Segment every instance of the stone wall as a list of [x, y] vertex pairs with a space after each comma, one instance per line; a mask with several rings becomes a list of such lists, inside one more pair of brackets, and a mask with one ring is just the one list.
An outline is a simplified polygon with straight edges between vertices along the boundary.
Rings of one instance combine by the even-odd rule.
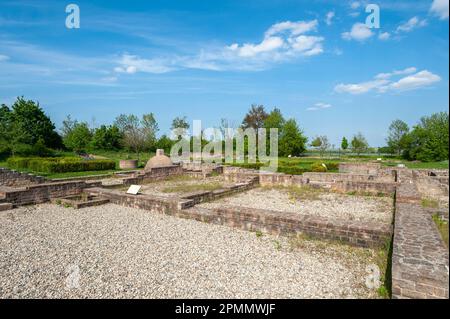
[[395, 183], [390, 183], [368, 182], [338, 181], [331, 185], [331, 189], [338, 192], [349, 193], [369, 194], [376, 195], [392, 195], [395, 193], [397, 184]]
[[[359, 246], [379, 246], [384, 244], [392, 235], [391, 225], [364, 222], [331, 220], [326, 218], [285, 212], [279, 212], [249, 208], [233, 207], [210, 209], [197, 207], [194, 205], [211, 197], [186, 196], [180, 199], [161, 197], [145, 194], [133, 195], [125, 194], [121, 191], [98, 188], [86, 189], [89, 194], [109, 199], [113, 203], [124, 206], [149, 210], [154, 213], [159, 213], [216, 224], [225, 225], [251, 231], [259, 231], [282, 235], [292, 235], [303, 233], [314, 237], [338, 240]], [[207, 196], [223, 196], [224, 194], [215, 194], [211, 191]]]
[[183, 174], [183, 168], [179, 165], [174, 165], [170, 166], [160, 167], [155, 167], [150, 169], [146, 171], [140, 171], [128, 177], [123, 178], [123, 185], [130, 185], [161, 180], [167, 179], [169, 177], [174, 176], [178, 176]]
[[0, 168], [0, 185], [12, 187], [17, 186], [24, 186], [32, 184], [38, 184], [43, 183], [47, 180], [44, 177], [31, 174], [18, 172], [13, 170], [11, 170], [4, 168]]
[[449, 280], [448, 268], [449, 264], [449, 258], [448, 249], [443, 242], [430, 213], [423, 209], [420, 204], [421, 196], [413, 180], [407, 180], [413, 176], [412, 172], [403, 171], [402, 180], [408, 181], [398, 187], [396, 199], [395, 226], [394, 230], [392, 264], [392, 298], [448, 298]]
[[15, 206], [43, 203], [49, 201], [53, 198], [63, 197], [81, 194], [85, 188], [96, 186], [100, 186], [101, 182], [70, 181], [72, 182], [48, 183], [38, 184], [20, 188], [2, 187], [0, 189], [0, 202], [10, 203]]
[[382, 168], [380, 163], [362, 163], [342, 162], [344, 163], [339, 163], [339, 172], [341, 173], [362, 174], [377, 175], [378, 171]]

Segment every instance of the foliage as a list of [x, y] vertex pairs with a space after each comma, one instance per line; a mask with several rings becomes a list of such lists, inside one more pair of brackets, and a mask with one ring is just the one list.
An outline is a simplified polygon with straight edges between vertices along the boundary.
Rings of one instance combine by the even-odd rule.
[[392, 153], [399, 155], [406, 149], [407, 145], [407, 137], [409, 132], [409, 128], [407, 124], [400, 120], [394, 120], [389, 127], [389, 131], [388, 136], [386, 140], [389, 148], [390, 148]]
[[403, 154], [406, 159], [411, 160], [419, 160], [424, 162], [448, 160], [449, 152], [449, 120], [448, 113], [444, 112], [436, 113], [428, 117], [423, 117], [407, 137], [407, 147]]
[[128, 149], [134, 151], [139, 159], [139, 154], [145, 150], [154, 149], [156, 142], [156, 134], [158, 130], [158, 125], [152, 112], [148, 114], [144, 114], [141, 119], [134, 115], [129, 115], [121, 114], [116, 118], [115, 125], [119, 130], [120, 134], [123, 136], [122, 141], [122, 145]]
[[113, 125], [109, 126], [102, 125], [94, 131], [90, 145], [90, 149], [101, 150], [116, 150], [120, 148], [120, 143], [122, 136], [117, 126]]
[[174, 143], [167, 135], [162, 135], [158, 140], [156, 143], [156, 148], [159, 149], [163, 149], [165, 153], [166, 154], [170, 154], [170, 151]]
[[330, 146], [327, 136], [323, 136], [325, 135], [321, 136], [317, 136], [311, 143], [311, 146], [316, 148], [319, 152], [322, 158], [325, 152]]
[[349, 145], [348, 141], [346, 137], [343, 137], [341, 143], [341, 149], [344, 150], [344, 151], [348, 149]]
[[305, 152], [307, 139], [303, 134], [303, 133], [299, 128], [295, 120], [296, 119], [289, 119], [284, 125], [281, 136], [279, 140], [279, 156], [298, 156]]
[[312, 164], [311, 169], [312, 172], [327, 172], [327, 167], [324, 163], [320, 162], [315, 162], [317, 163]]
[[46, 158], [48, 157], [10, 157], [7, 161], [8, 167], [10, 168], [22, 170], [29, 170], [34, 172], [57, 173], [87, 171], [98, 171], [115, 169], [115, 162], [110, 160], [85, 160], [74, 157], [64, 157], [60, 158], [54, 157]]
[[367, 150], [369, 146], [367, 141], [365, 137], [361, 134], [363, 133], [357, 133], [353, 138], [351, 142], [351, 145], [354, 152], [357, 153], [358, 156], [363, 152]]
[[0, 108], [0, 142], [2, 153], [23, 154], [31, 154], [35, 151], [41, 152], [50, 147], [59, 149], [62, 145], [61, 138], [55, 130], [55, 127], [48, 116], [44, 112], [37, 102], [26, 100], [22, 97], [18, 97], [11, 108], [3, 104]]
[[242, 128], [252, 128], [256, 129], [264, 127], [264, 123], [268, 116], [268, 115], [265, 110], [263, 105], [259, 105], [253, 104], [250, 109], [245, 116], [242, 123]]
[[85, 152], [88, 148], [91, 142], [92, 137], [92, 133], [88, 126], [87, 122], [80, 122], [80, 124], [76, 120], [66, 132], [66, 134], [63, 138], [64, 145], [69, 149], [77, 153]]

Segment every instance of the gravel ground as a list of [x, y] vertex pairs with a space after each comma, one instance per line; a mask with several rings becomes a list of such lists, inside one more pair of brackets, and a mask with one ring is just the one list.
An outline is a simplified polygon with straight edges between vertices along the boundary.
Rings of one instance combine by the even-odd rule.
[[[186, 193], [192, 192], [192, 186], [201, 186], [206, 184], [213, 185], [219, 185], [222, 187], [233, 185], [233, 183], [226, 182], [221, 176], [215, 176], [213, 177], [209, 177], [205, 179], [201, 179], [185, 177], [180, 179], [174, 178], [171, 180], [155, 181], [155, 182], [142, 185], [141, 192], [145, 194], [149, 194], [154, 195], [165, 197], [177, 197]], [[178, 187], [181, 186], [186, 186], [186, 190], [181, 192], [164, 192], [163, 190], [167, 188], [174, 187]]]
[[170, 298], [367, 298], [376, 297], [375, 291], [365, 288], [366, 266], [371, 263], [374, 251], [341, 245], [324, 249], [311, 243], [300, 248], [291, 249], [287, 239], [263, 235], [259, 237], [252, 233], [221, 226], [150, 213], [146, 211], [118, 206], [112, 204], [76, 210], [49, 204], [44, 204], [0, 212], [0, 298]]
[[391, 223], [393, 213], [393, 207], [392, 198], [388, 197], [374, 197], [347, 195], [332, 193], [324, 193], [320, 195], [318, 200], [295, 200], [290, 197], [286, 190], [258, 188], [229, 197], [224, 198], [214, 202], [204, 203], [199, 205], [200, 207], [211, 208], [216, 208], [228, 205], [288, 212], [310, 215], [315, 215], [335, 219], [366, 221], [374, 222]]

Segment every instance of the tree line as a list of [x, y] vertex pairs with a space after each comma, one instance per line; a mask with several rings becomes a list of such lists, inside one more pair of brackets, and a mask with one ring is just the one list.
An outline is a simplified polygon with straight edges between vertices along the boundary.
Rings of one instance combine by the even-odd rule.
[[[9, 107], [3, 103], [0, 107], [0, 156], [18, 155], [23, 156], [50, 156], [55, 149], [69, 150], [78, 153], [100, 150], [110, 151], [123, 150], [139, 154], [145, 151], [154, 151], [159, 148], [163, 149], [168, 153], [175, 142], [164, 134], [158, 138], [159, 126], [154, 113], [145, 114], [140, 117], [132, 114], [120, 114], [111, 125], [102, 125], [98, 127], [92, 127], [86, 122], [80, 122], [68, 116], [63, 122], [59, 132], [37, 102], [20, 97]], [[448, 132], [448, 113], [441, 112], [420, 119], [419, 123], [410, 129], [404, 121], [397, 120], [390, 124], [387, 141], [387, 146], [379, 149], [379, 152], [394, 154], [409, 160], [432, 161], [448, 160], [449, 137]], [[322, 156], [331, 146], [326, 135], [316, 136], [308, 146], [308, 139], [294, 118], [286, 119], [279, 108], [275, 107], [268, 112], [263, 105], [253, 104], [245, 115], [241, 123], [235, 124], [229, 120], [222, 118], [218, 127], [224, 137], [228, 128], [278, 129], [278, 146], [279, 156], [302, 156], [309, 146], [317, 150]], [[369, 145], [363, 134], [358, 133], [349, 140], [343, 136], [340, 147], [344, 152], [350, 149], [358, 155], [369, 150]], [[189, 130], [190, 126], [186, 117], [175, 117], [172, 122], [171, 129]], [[202, 141], [203, 145], [209, 141]], [[191, 137], [191, 141], [197, 137]]]

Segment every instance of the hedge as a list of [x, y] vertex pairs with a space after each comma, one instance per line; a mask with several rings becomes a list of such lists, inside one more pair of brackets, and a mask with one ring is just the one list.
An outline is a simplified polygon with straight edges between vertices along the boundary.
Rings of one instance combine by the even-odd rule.
[[7, 160], [8, 168], [29, 170], [34, 172], [51, 173], [79, 172], [82, 171], [93, 171], [110, 170], [115, 169], [115, 162], [111, 160], [86, 160], [74, 157], [50, 158], [36, 158], [30, 157], [26, 158], [18, 157], [12, 157]]

